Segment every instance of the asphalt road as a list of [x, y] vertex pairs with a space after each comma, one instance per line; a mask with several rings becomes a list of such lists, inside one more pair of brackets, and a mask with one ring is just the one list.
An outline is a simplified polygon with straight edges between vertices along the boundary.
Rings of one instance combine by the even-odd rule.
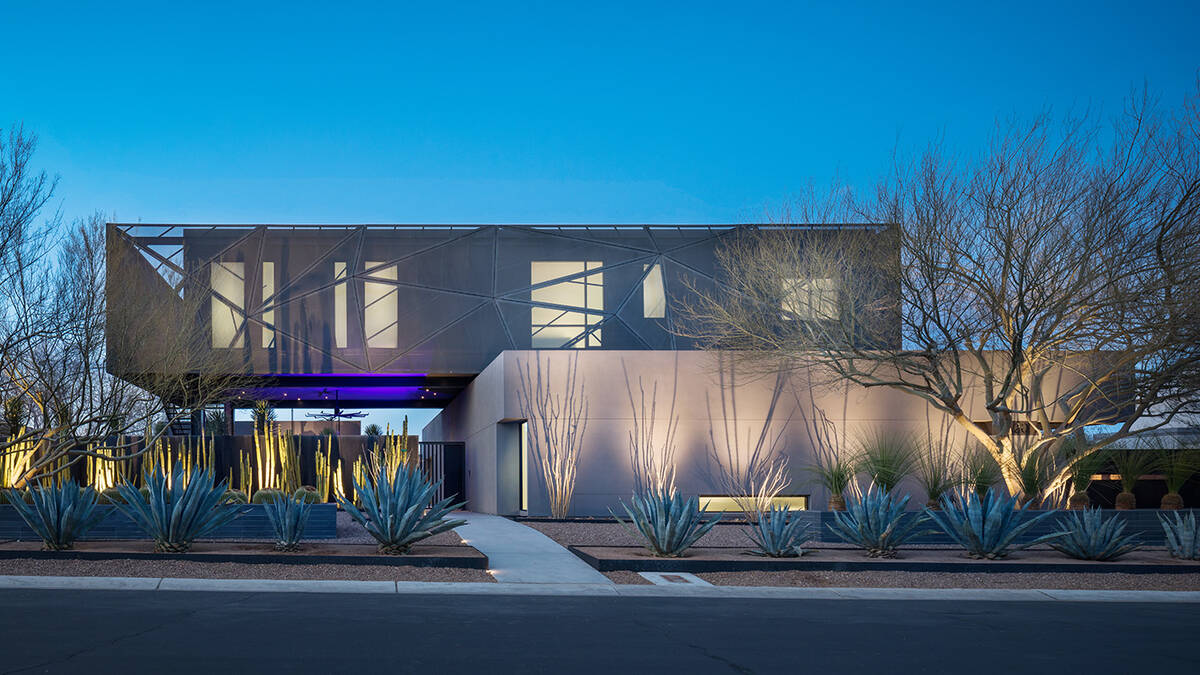
[[0, 590], [0, 673], [473, 673], [869, 673], [1077, 673], [1194, 672], [1199, 661], [1194, 640], [1200, 621], [1200, 604], [806, 600], [410, 595], [333, 595], [319, 594]]

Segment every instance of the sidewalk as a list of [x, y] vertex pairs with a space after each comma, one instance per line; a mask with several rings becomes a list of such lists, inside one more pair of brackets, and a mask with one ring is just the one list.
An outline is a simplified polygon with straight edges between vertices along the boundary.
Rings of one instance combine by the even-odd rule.
[[477, 549], [488, 557], [490, 570], [497, 582], [529, 584], [593, 584], [613, 586], [610, 580], [560, 545], [536, 530], [502, 517], [468, 512], [456, 512], [452, 517], [467, 519], [467, 524], [455, 530], [465, 542]]

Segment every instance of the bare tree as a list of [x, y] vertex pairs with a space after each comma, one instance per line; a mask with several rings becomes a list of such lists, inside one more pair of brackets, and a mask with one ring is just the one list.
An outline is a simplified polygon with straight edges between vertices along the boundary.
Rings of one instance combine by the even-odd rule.
[[[658, 382], [653, 383], [647, 405], [647, 394], [642, 378], [638, 376], [638, 397], [635, 401], [633, 388], [623, 359], [622, 366], [631, 407], [632, 428], [629, 433], [629, 454], [635, 485], [635, 493], [640, 495], [653, 494], [669, 496], [674, 494], [676, 470], [675, 457], [675, 435], [680, 417], [675, 413], [678, 379], [678, 355], [676, 355], [670, 403], [665, 422], [665, 428], [660, 429], [657, 404]], [[662, 431], [661, 441], [656, 441], [657, 434]]]
[[[746, 230], [719, 253], [718, 264], [733, 290], [721, 296], [701, 291], [680, 309], [686, 333], [712, 348], [729, 349], [766, 369], [804, 369], [829, 381], [893, 389], [919, 398], [960, 425], [998, 463], [1009, 492], [1022, 496], [1022, 468], [1063, 438], [1106, 424], [1111, 430], [1088, 451], [1199, 411], [1200, 375], [1200, 119], [1195, 98], [1174, 114], [1164, 114], [1143, 95], [1109, 128], [1081, 118], [1055, 124], [1048, 116], [1000, 128], [988, 151], [976, 159], [956, 159], [937, 146], [899, 168], [869, 200], [845, 194], [800, 210], [801, 221], [866, 223], [867, 227]], [[1046, 492], [1055, 492], [1070, 478], [1070, 466], [1060, 466], [1048, 480]]]
[[586, 429], [588, 405], [584, 396], [584, 388], [578, 377], [578, 353], [570, 353], [563, 387], [556, 387], [548, 358], [543, 369], [542, 357], [535, 352], [533, 369], [527, 361], [518, 367], [520, 383], [517, 393], [523, 415], [527, 418], [529, 446], [547, 489], [551, 515], [556, 518], [566, 518], [570, 512], [580, 455], [583, 447], [582, 440]]

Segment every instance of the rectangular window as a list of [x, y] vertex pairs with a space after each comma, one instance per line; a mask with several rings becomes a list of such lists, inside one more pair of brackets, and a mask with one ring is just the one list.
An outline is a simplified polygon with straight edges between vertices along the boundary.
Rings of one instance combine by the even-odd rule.
[[[364, 286], [364, 324], [367, 348], [386, 348], [393, 349], [397, 347], [398, 325], [398, 288], [392, 284], [367, 281]], [[397, 277], [397, 266], [393, 265], [376, 269], [383, 262], [367, 262], [368, 277], [395, 281]]]
[[210, 281], [213, 294], [211, 300], [212, 347], [217, 348], [236, 348], [245, 346], [245, 333], [241, 332], [245, 319], [245, 286], [244, 263], [236, 262], [213, 262], [210, 266]]
[[336, 283], [334, 287], [334, 329], [335, 347], [344, 349], [347, 345], [347, 286], [346, 281], [347, 271], [345, 262], [334, 262], [334, 276]]
[[652, 265], [643, 265], [644, 270], [649, 269], [642, 283], [643, 313], [643, 318], [665, 318], [666, 305], [665, 290], [663, 280], [661, 263]]
[[838, 320], [838, 297], [836, 281], [830, 278], [808, 279], [793, 278], [785, 280], [781, 303], [782, 317], [786, 320]]
[[524, 511], [528, 511], [528, 421], [523, 421], [519, 423], [519, 452], [518, 456], [519, 470], [519, 510]]
[[[699, 499], [699, 507], [710, 512], [745, 512], [754, 502], [754, 498], [749, 496], [742, 497], [719, 495], [701, 495]], [[806, 494], [796, 496], [778, 496], [772, 499], [770, 505], [774, 507], [788, 507], [793, 510], [808, 510], [809, 498]]]
[[[262, 262], [262, 301], [265, 307], [274, 303], [275, 283], [274, 262]], [[261, 343], [263, 348], [275, 348], [275, 332], [272, 328], [275, 322], [273, 309], [269, 309], [262, 312], [262, 322], [267, 325], [262, 328], [262, 336]]]
[[[600, 330], [592, 328], [601, 322], [603, 310], [603, 272], [586, 273], [603, 267], [601, 262], [567, 261], [533, 261], [531, 265], [531, 286], [545, 285], [531, 291], [531, 344], [533, 348], [560, 348], [566, 346], [580, 348], [601, 346]], [[563, 281], [551, 283], [558, 279]]]

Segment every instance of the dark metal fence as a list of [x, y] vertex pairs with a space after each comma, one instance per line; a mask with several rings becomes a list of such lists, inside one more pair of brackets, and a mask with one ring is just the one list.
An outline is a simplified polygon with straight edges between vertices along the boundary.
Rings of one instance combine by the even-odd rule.
[[467, 501], [465, 486], [465, 445], [461, 442], [419, 442], [419, 455], [422, 469], [430, 480], [441, 481], [434, 499], [436, 502], [451, 496], [457, 501]]

